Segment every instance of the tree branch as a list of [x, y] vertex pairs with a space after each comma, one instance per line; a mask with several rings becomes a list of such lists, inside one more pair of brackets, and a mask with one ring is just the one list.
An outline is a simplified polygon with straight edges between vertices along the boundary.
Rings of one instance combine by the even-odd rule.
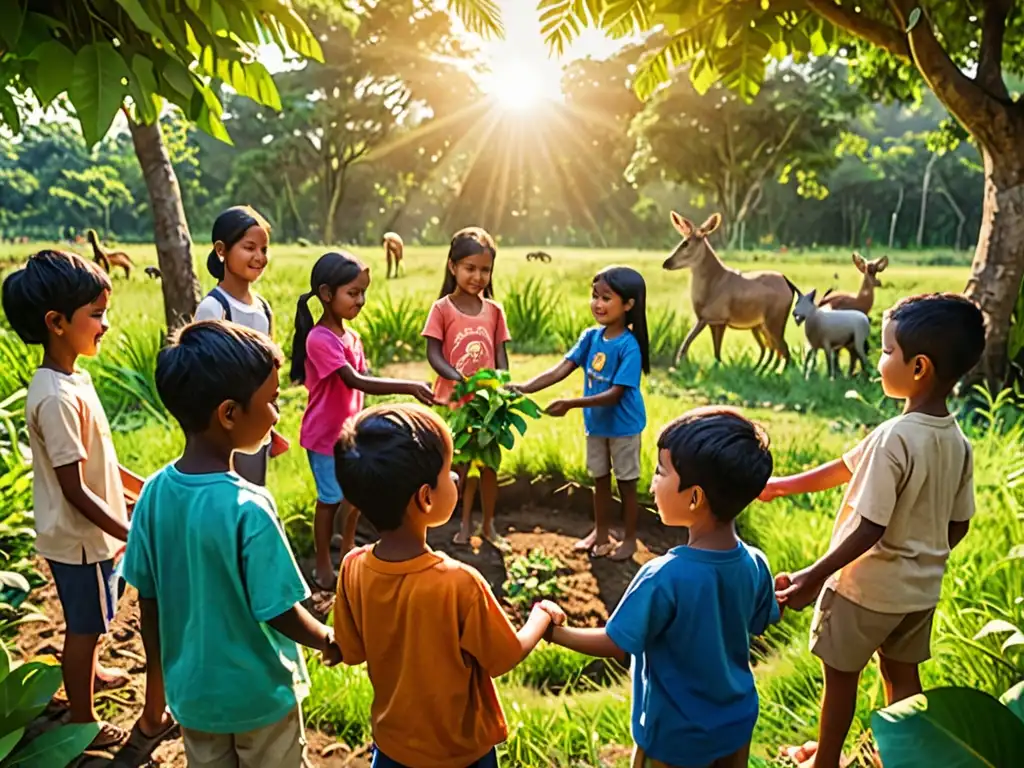
[[[926, 10], [924, 16], [908, 35], [913, 61], [931, 89], [946, 107], [970, 133], [992, 147], [1005, 143], [1005, 137], [998, 130], [1005, 125], [1005, 105], [991, 96], [956, 66], [936, 37]], [[889, 7], [901, 28], [907, 27], [910, 14], [918, 5], [918, 0], [888, 0]]]
[[906, 36], [897, 28], [866, 16], [853, 10], [854, 3], [847, 1], [847, 5], [839, 5], [839, 0], [806, 0], [807, 7], [833, 24], [901, 58], [909, 59], [911, 55]]
[[976, 82], [994, 98], [1007, 102], [1011, 101], [1009, 93], [1002, 75], [1003, 50], [1005, 30], [1008, 16], [1014, 4], [1014, 0], [985, 0], [982, 22], [982, 34], [978, 69]]

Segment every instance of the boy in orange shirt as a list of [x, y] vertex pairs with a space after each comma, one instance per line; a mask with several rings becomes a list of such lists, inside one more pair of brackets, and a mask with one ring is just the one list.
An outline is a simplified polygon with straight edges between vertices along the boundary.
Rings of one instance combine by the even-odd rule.
[[338, 581], [334, 618], [336, 640], [346, 664], [366, 663], [375, 694], [370, 714], [376, 751], [372, 768], [491, 768], [497, 765], [495, 745], [507, 739], [507, 726], [492, 679], [512, 670], [534, 649], [552, 622], [562, 623], [565, 614], [548, 601], [535, 605], [526, 624], [517, 634], [482, 576], [474, 568], [434, 551], [426, 544], [427, 529], [447, 524], [457, 503], [457, 478], [451, 469], [453, 446], [449, 429], [435, 413], [413, 405], [382, 405], [366, 410], [351, 424], [336, 447], [336, 472], [345, 497], [372, 522], [382, 537], [376, 544], [356, 549], [345, 558]]

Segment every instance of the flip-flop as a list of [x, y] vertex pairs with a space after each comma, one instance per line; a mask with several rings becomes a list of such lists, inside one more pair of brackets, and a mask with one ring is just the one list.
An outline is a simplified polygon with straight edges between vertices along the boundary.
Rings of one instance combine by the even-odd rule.
[[618, 545], [618, 543], [614, 541], [610, 541], [601, 545], [596, 545], [590, 549], [589, 554], [592, 558], [603, 558], [610, 554]]
[[86, 751], [105, 751], [121, 745], [128, 739], [129, 735], [125, 730], [111, 723], [104, 721], [99, 722], [100, 729], [96, 736], [86, 749]]

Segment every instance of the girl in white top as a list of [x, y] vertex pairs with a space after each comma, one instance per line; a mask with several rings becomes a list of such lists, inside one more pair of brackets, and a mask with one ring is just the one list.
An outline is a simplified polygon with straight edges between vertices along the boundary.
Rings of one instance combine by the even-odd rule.
[[[271, 226], [256, 210], [248, 206], [236, 206], [223, 211], [214, 222], [212, 235], [213, 247], [207, 259], [208, 272], [218, 279], [218, 285], [199, 303], [194, 320], [226, 320], [272, 336], [273, 315], [268, 302], [252, 290], [252, 284], [261, 277], [269, 261], [268, 251]], [[264, 485], [271, 446], [267, 444], [256, 455], [236, 454], [234, 458], [235, 471], [244, 478], [258, 485]], [[283, 440], [274, 432], [274, 440], [283, 444]]]

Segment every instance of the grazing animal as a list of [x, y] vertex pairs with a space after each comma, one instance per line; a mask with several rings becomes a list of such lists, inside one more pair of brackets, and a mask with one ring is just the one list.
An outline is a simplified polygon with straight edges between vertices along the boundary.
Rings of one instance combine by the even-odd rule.
[[692, 275], [690, 291], [692, 306], [698, 320], [676, 353], [676, 364], [685, 357], [692, 342], [709, 325], [713, 336], [715, 359], [721, 362], [721, 345], [726, 327], [751, 331], [761, 350], [756, 368], [789, 363], [790, 354], [784, 335], [793, 296], [787, 279], [779, 272], [742, 272], [728, 267], [717, 257], [707, 237], [719, 227], [722, 216], [718, 213], [713, 214], [699, 228], [676, 212], [671, 213], [672, 224], [684, 239], [663, 264], [665, 270], [691, 269]]
[[539, 261], [543, 263], [551, 263], [552, 257], [548, 253], [541, 251], [535, 251], [527, 254], [525, 259], [528, 261]]
[[889, 263], [888, 255], [875, 260], [866, 261], [857, 253], [852, 253], [852, 260], [855, 266], [864, 276], [858, 293], [854, 295], [849, 293], [828, 291], [817, 304], [822, 307], [845, 310], [856, 310], [868, 315], [873, 307], [874, 297], [874, 289], [883, 285], [876, 275], [886, 269]]
[[837, 354], [839, 349], [849, 348], [851, 352], [850, 377], [854, 374], [856, 360], [860, 360], [863, 372], [867, 372], [867, 341], [870, 334], [870, 322], [867, 316], [859, 310], [823, 309], [815, 303], [816, 291], [812, 289], [808, 294], [803, 294], [790, 282], [791, 289], [797, 298], [792, 314], [797, 325], [803, 324], [809, 347], [804, 364], [804, 376], [809, 377], [812, 365], [816, 363], [818, 350], [824, 350], [830, 379], [834, 379], [837, 369]]
[[392, 278], [392, 264], [394, 264], [394, 278], [399, 277], [399, 268], [402, 262], [403, 257], [404, 245], [402, 238], [396, 233], [392, 232], [388, 232], [383, 235], [382, 244], [385, 248], [387, 263], [387, 279]]
[[149, 277], [153, 279], [161, 279], [162, 277], [161, 271], [157, 267], [151, 266], [147, 266], [144, 270], [145, 274]]
[[134, 266], [134, 263], [127, 253], [120, 251], [107, 251], [102, 248], [95, 230], [89, 229], [87, 232], [87, 238], [93, 250], [93, 257], [95, 262], [99, 264], [109, 274], [111, 271], [112, 267], [120, 267], [124, 270], [126, 279], [130, 279], [131, 271]]

